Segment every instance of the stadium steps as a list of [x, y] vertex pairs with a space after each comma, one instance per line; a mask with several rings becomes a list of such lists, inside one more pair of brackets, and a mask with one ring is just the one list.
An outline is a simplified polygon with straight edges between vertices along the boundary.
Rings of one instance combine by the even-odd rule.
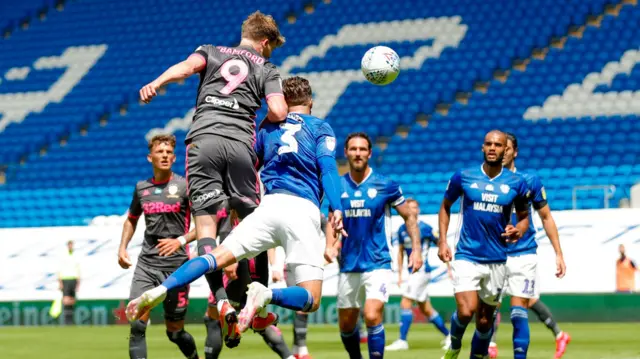
[[[494, 79], [503, 83], [507, 82], [512, 71], [526, 71], [527, 65], [532, 59], [544, 60], [551, 46], [562, 50], [564, 44], [569, 37], [581, 38], [586, 27], [599, 27], [602, 19], [606, 16], [618, 17], [624, 4], [629, 5], [638, 6], [638, 0], [623, 0], [614, 5], [607, 5], [602, 13], [587, 18], [584, 24], [571, 27], [566, 35], [559, 38], [551, 39], [550, 43], [545, 47], [533, 50], [529, 58], [514, 60], [511, 68], [505, 70], [497, 69], [494, 73]], [[490, 83], [478, 81], [473, 85], [474, 91], [465, 93], [458, 93], [454, 99], [454, 102], [437, 104], [434, 112], [442, 116], [447, 117], [449, 108], [456, 102], [458, 102], [466, 105], [475, 93], [479, 96], [490, 91]], [[380, 150], [380, 154], [377, 159], [378, 164], [383, 162], [384, 152], [387, 147], [391, 137], [382, 137], [376, 143], [376, 147]], [[427, 127], [430, 119], [434, 113], [427, 114], [421, 113], [416, 116], [416, 123], [425, 128]], [[402, 138], [407, 138], [410, 128], [405, 126], [398, 126], [394, 134]]]
[[22, 30], [24, 31], [29, 29], [31, 23], [35, 21], [45, 21], [47, 17], [47, 13], [52, 10], [61, 11], [64, 9], [65, 4], [65, 0], [43, 0], [34, 8], [30, 8], [29, 4], [22, 4], [22, 8], [20, 8], [14, 3], [10, 5], [14, 7], [13, 11], [16, 11], [20, 13], [17, 18], [9, 19], [5, 24], [0, 24], [3, 28], [1, 29], [3, 38], [6, 39], [10, 38], [14, 32]]
[[[142, 101], [136, 100], [126, 101], [117, 106], [115, 110], [106, 112], [98, 116], [82, 126], [77, 133], [83, 136], [87, 135], [89, 130], [96, 122], [101, 126], [96, 129], [103, 128], [107, 126], [111, 118], [115, 115], [126, 116], [129, 107], [136, 104], [143, 105]], [[173, 133], [178, 130], [187, 131], [192, 120], [193, 111], [189, 111], [183, 118], [174, 118], [167, 123], [164, 128], [155, 128], [150, 130], [146, 137], [150, 138], [157, 133]], [[300, 16], [313, 14], [316, 6], [320, 6], [318, 1], [310, 1], [303, 6], [292, 9], [287, 13], [276, 17], [278, 19], [285, 19], [289, 22], [294, 19], [296, 19]], [[55, 141], [44, 145], [36, 151], [40, 157], [45, 156], [52, 145], [57, 144], [63, 146], [67, 144], [68, 139], [75, 134], [70, 132], [63, 135]], [[0, 186], [7, 183], [7, 169], [0, 167]], [[55, 0], [55, 7], [57, 11], [63, 11], [64, 7], [64, 1], [60, 0]], [[25, 153], [20, 159], [19, 164], [24, 165], [31, 153]], [[165, 86], [158, 90], [158, 97], [165, 95], [167, 90]], [[174, 83], [166, 86], [179, 86], [184, 85], [185, 81]], [[331, 2], [323, 1], [324, 6]]]

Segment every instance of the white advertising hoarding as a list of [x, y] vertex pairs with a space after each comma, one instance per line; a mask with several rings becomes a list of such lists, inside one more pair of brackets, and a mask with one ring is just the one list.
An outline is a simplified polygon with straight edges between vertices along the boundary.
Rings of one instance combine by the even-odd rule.
[[[78, 297], [82, 299], [92, 299], [127, 298], [134, 268], [126, 270], [120, 268], [117, 263], [117, 254], [122, 228], [122, 217], [99, 224], [83, 227], [19, 228], [0, 230], [0, 236], [3, 249], [0, 255], [0, 301], [50, 299], [54, 298], [57, 287], [56, 272], [65, 256], [66, 242], [72, 239], [75, 243], [75, 253], [81, 265], [81, 281]], [[537, 218], [534, 224], [539, 230], [539, 285], [542, 293], [614, 292], [615, 288], [615, 263], [618, 256], [618, 244], [625, 244], [629, 258], [640, 260], [640, 209], [613, 209], [615, 210], [558, 211], [553, 213], [557, 223], [568, 269], [566, 277], [562, 280], [555, 278], [555, 258], [553, 250]], [[430, 296], [452, 296], [452, 288], [446, 272], [446, 266], [437, 259], [437, 248], [433, 247], [429, 253], [429, 265], [436, 268], [432, 273], [433, 280], [430, 286]], [[331, 264], [325, 267], [324, 295], [335, 295], [337, 287], [337, 265]], [[141, 248], [143, 225], [142, 220], [135, 235], [129, 246], [129, 254], [134, 263]], [[208, 297], [208, 286], [202, 277], [191, 286], [191, 297]], [[457, 224], [457, 216], [453, 214], [449, 234], [450, 242], [453, 246]], [[423, 215], [420, 219], [437, 229], [437, 215]], [[392, 221], [394, 230], [400, 226], [402, 218], [395, 216]], [[398, 287], [395, 282], [389, 290], [394, 294], [400, 294]], [[391, 255], [395, 262], [396, 255], [394, 249]]]

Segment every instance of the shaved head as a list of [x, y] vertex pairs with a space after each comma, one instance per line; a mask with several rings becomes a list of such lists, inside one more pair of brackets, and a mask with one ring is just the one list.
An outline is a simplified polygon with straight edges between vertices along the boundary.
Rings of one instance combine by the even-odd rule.
[[505, 133], [501, 131], [497, 130], [492, 130], [486, 134], [482, 148], [484, 155], [485, 162], [490, 166], [502, 166], [502, 163], [507, 145], [507, 137]]

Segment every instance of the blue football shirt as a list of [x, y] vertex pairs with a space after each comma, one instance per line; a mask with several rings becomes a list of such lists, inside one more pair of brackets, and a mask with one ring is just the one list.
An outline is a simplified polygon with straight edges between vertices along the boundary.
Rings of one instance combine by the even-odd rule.
[[[423, 271], [430, 272], [434, 269], [428, 265], [428, 251], [431, 245], [437, 245], [438, 236], [431, 226], [419, 220], [418, 224], [421, 236], [421, 240], [423, 263]], [[398, 229], [397, 236], [393, 239], [403, 246], [406, 256], [409, 257], [412, 252], [412, 241], [406, 228], [406, 224], [402, 224]], [[409, 272], [411, 272], [413, 267], [408, 267]]]
[[391, 269], [391, 257], [389, 252], [392, 232], [391, 225], [391, 207], [399, 206], [405, 202], [400, 186], [395, 182], [371, 170], [368, 176], [359, 184], [353, 181], [348, 173], [341, 178], [342, 189], [341, 200], [344, 211], [344, 227], [349, 236], [342, 239], [341, 250], [339, 262], [341, 272], [366, 272], [378, 269]]
[[445, 193], [445, 198], [452, 202], [461, 197], [461, 226], [455, 256], [455, 260], [466, 260], [478, 263], [500, 263], [506, 261], [506, 245], [502, 235], [510, 222], [513, 209], [520, 211], [526, 210], [528, 188], [524, 178], [506, 169], [494, 178], [489, 178], [481, 166], [457, 171], [451, 178]]
[[[536, 254], [538, 245], [536, 239], [536, 231], [535, 226], [533, 223], [533, 216], [534, 210], [539, 210], [547, 205], [546, 193], [540, 177], [533, 171], [516, 171], [516, 173], [523, 177], [527, 184], [529, 192], [528, 199], [530, 205], [529, 212], [529, 219], [530, 223], [529, 228], [522, 238], [515, 243], [508, 245], [507, 250], [509, 256], [516, 256], [528, 254]], [[514, 213], [513, 222], [517, 221], [516, 215]]]
[[267, 123], [263, 125], [257, 135], [255, 148], [258, 157], [264, 165], [260, 176], [267, 194], [282, 193], [294, 195], [309, 200], [319, 207], [321, 202], [322, 195], [321, 172], [317, 160], [325, 155], [335, 159], [336, 142], [334, 133], [330, 125], [321, 119], [310, 115], [290, 113], [282, 123]]

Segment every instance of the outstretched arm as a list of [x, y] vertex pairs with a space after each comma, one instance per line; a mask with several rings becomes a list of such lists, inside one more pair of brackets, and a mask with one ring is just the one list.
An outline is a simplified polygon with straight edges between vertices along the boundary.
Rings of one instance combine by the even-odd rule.
[[185, 79], [203, 70], [206, 66], [206, 60], [201, 54], [192, 54], [185, 60], [172, 66], [152, 82], [143, 87], [140, 91], [140, 98], [143, 102], [148, 103], [157, 95], [157, 90], [161, 87], [169, 83]]

